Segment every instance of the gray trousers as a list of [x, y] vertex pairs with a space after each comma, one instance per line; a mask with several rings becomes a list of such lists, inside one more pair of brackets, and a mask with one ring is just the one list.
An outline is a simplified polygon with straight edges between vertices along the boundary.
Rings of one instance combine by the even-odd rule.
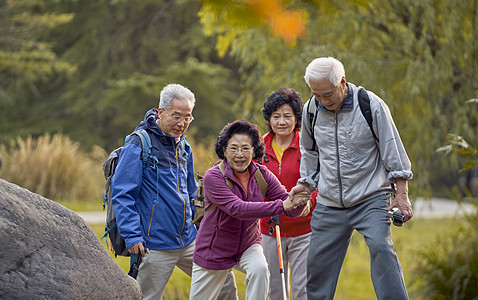
[[284, 298], [282, 291], [282, 280], [279, 267], [278, 249], [276, 237], [272, 236], [262, 235], [263, 239], [263, 244], [264, 254], [267, 260], [270, 273], [270, 282], [268, 294], [268, 300], [278, 300], [289, 299], [290, 290], [289, 283], [289, 264], [290, 266], [290, 274], [292, 294], [294, 300], [306, 300], [307, 296], [306, 289], [307, 275], [305, 271], [307, 267], [307, 259], [311, 233], [307, 233], [299, 236], [289, 237], [281, 237], [281, 244], [283, 260], [284, 275], [286, 283], [286, 297]]
[[307, 294], [309, 300], [333, 299], [338, 279], [351, 238], [353, 231], [356, 230], [363, 235], [370, 252], [371, 270], [372, 281], [377, 299], [408, 299], [401, 266], [395, 253], [390, 235], [390, 221], [385, 213], [389, 203], [388, 195], [380, 195], [350, 208], [341, 209], [328, 207], [318, 204], [313, 213], [311, 223], [312, 233], [307, 263]]

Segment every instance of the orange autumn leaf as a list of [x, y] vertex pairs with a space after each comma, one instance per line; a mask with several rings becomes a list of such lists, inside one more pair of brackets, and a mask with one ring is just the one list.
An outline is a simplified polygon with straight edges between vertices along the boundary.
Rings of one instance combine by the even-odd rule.
[[302, 36], [306, 33], [307, 29], [304, 20], [304, 14], [298, 11], [284, 11], [272, 19], [271, 18], [270, 23], [273, 33], [279, 36], [288, 43], [292, 43], [296, 41], [297, 38]]
[[253, 13], [257, 15], [260, 18], [266, 20], [274, 34], [282, 38], [286, 43], [294, 43], [298, 38], [306, 33], [307, 29], [305, 23], [305, 13], [299, 10], [289, 10], [284, 7], [281, 0], [244, 0], [250, 7]]

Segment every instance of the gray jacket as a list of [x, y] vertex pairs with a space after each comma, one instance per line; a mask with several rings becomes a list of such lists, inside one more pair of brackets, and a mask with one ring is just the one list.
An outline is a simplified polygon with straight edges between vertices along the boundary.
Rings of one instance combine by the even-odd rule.
[[[374, 138], [372, 132], [361, 111], [358, 102], [358, 87], [348, 82], [349, 91], [340, 110], [334, 113], [326, 109], [323, 105], [319, 104], [317, 108], [317, 117], [314, 130], [318, 151], [313, 151], [310, 125], [307, 116], [308, 102], [304, 106], [300, 139], [300, 146], [302, 155], [300, 168], [301, 178], [298, 183], [308, 183], [312, 189], [318, 188], [317, 202], [325, 206], [342, 208], [354, 206], [376, 195], [390, 193], [391, 189], [390, 183], [399, 177], [408, 180], [412, 178], [411, 165], [388, 107], [383, 100], [373, 93], [368, 91], [373, 122], [373, 129], [378, 139], [377, 143]], [[313, 97], [310, 101], [316, 101]]]

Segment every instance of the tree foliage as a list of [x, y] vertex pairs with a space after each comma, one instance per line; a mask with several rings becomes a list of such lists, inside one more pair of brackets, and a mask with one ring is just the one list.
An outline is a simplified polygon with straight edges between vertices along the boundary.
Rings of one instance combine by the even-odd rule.
[[[463, 100], [476, 97], [478, 90], [478, 50], [476, 43], [478, 36], [476, 0], [430, 0], [418, 1], [406, 0], [346, 2], [339, 4], [333, 1], [283, 1], [289, 8], [305, 10], [308, 16], [307, 34], [292, 45], [285, 43], [279, 38], [270, 35], [263, 26], [257, 26], [248, 21], [238, 25], [239, 14], [236, 18], [230, 16], [235, 10], [217, 8], [222, 1], [209, 0], [205, 2], [200, 14], [207, 33], [218, 35], [218, 49], [228, 49], [229, 53], [241, 62], [241, 81], [244, 87], [241, 94], [241, 102], [236, 102], [234, 107], [243, 107], [242, 116], [259, 122], [261, 102], [270, 92], [284, 86], [296, 88], [307, 99], [310, 93], [302, 78], [307, 65], [313, 58], [321, 56], [334, 56], [344, 63], [348, 80], [375, 92], [388, 103], [412, 161], [415, 177], [411, 184], [413, 188], [420, 190], [420, 194], [430, 193], [430, 182], [439, 182], [449, 179], [450, 169], [457, 169], [457, 161], [445, 162], [437, 157], [435, 149], [443, 145], [448, 132], [459, 132], [476, 141], [477, 122], [467, 122], [469, 111], [463, 104]], [[240, 1], [229, 5], [241, 6]]]
[[0, 144], [15, 138], [62, 132], [86, 148], [96, 145], [111, 149], [122, 143], [123, 138], [139, 123], [147, 109], [158, 105], [159, 90], [168, 83], [177, 82], [189, 87], [196, 95], [195, 120], [187, 133], [200, 141], [210, 141], [226, 123], [238, 118], [249, 119], [265, 129], [261, 113], [263, 100], [273, 91], [283, 87], [292, 87], [301, 93], [305, 101], [311, 93], [303, 80], [304, 69], [313, 58], [320, 56], [335, 56], [344, 63], [348, 80], [375, 92], [388, 103], [412, 161], [415, 176], [411, 183], [411, 191], [416, 190], [422, 195], [430, 191], [430, 183], [445, 185], [453, 180], [461, 159], [457, 155], [447, 161], [434, 151], [446, 142], [447, 133], [465, 136], [470, 144], [477, 145], [477, 121], [471, 117], [477, 109], [463, 104], [463, 100], [478, 97], [477, 0], [389, 0], [349, 0], [338, 3], [330, 0], [250, 0], [236, 1], [214, 0], [146, 0], [142, 1], [110, 0], [15, 0], [0, 0]]
[[[12, 105], [2, 118], [2, 141], [29, 133], [37, 136], [44, 132], [63, 132], [86, 147], [97, 145], [111, 149], [122, 143], [123, 138], [143, 119], [146, 111], [152, 107], [158, 107], [159, 92], [166, 84], [176, 82], [188, 87], [196, 94], [197, 104], [194, 113], [196, 119], [188, 132], [199, 140], [219, 132], [224, 123], [234, 119], [229, 107], [239, 93], [233, 61], [227, 57], [220, 59], [215, 53], [213, 38], [204, 36], [196, 15], [200, 7], [199, 2], [193, 0], [169, 1], [146, 0], [138, 2], [115, 0], [86, 1], [60, 0], [43, 7], [46, 16], [68, 16], [68, 22], [45, 28], [41, 36], [50, 44], [50, 53], [76, 70], [70, 77], [60, 76], [53, 78], [36, 88], [36, 92], [26, 93], [14, 88], [15, 82], [7, 86]], [[35, 116], [35, 122], [18, 116], [37, 106], [42, 108], [40, 114]], [[39, 0], [19, 1], [34, 7]], [[7, 11], [7, 5], [0, 8], [0, 13]], [[18, 8], [18, 15], [22, 15], [25, 9]], [[7, 65], [0, 61], [0, 71]], [[210, 111], [218, 111], [222, 113], [212, 115]]]
[[[19, 135], [36, 134], [55, 127], [49, 120], [48, 107], [44, 100], [43, 87], [50, 84], [54, 86], [57, 80], [71, 77], [76, 71], [75, 65], [64, 60], [55, 53], [53, 43], [47, 39], [48, 32], [69, 22], [73, 18], [72, 14], [50, 12], [47, 1], [37, 0], [35, 1], [0, 1], [0, 141], [4, 142]], [[56, 101], [52, 101], [49, 105], [53, 106]], [[38, 123], [39, 115], [42, 120]]]

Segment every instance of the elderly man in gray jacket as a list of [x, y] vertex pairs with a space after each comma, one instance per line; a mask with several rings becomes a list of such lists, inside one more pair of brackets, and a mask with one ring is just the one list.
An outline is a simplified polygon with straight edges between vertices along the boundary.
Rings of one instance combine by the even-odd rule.
[[[359, 88], [351, 83], [346, 82], [344, 68], [341, 62], [331, 57], [322, 57], [312, 61], [307, 68], [304, 77], [314, 96], [309, 101], [317, 101], [315, 119], [311, 124], [308, 117], [303, 117], [300, 137], [302, 157], [300, 170], [301, 176], [293, 192], [318, 189], [317, 205], [311, 221], [312, 233], [308, 257], [307, 284], [308, 299], [333, 299], [339, 275], [353, 231], [356, 230], [363, 235], [371, 255], [371, 275], [377, 299], [408, 299], [402, 271], [390, 237], [390, 221], [386, 212], [397, 206], [403, 213], [405, 222], [413, 216], [412, 208], [408, 196], [408, 180], [412, 178], [411, 165], [386, 103], [373, 93], [368, 91], [373, 126], [369, 126], [359, 106], [358, 96]], [[396, 187], [396, 195], [391, 204], [392, 184]], [[309, 103], [305, 103], [303, 115], [307, 116]]]

